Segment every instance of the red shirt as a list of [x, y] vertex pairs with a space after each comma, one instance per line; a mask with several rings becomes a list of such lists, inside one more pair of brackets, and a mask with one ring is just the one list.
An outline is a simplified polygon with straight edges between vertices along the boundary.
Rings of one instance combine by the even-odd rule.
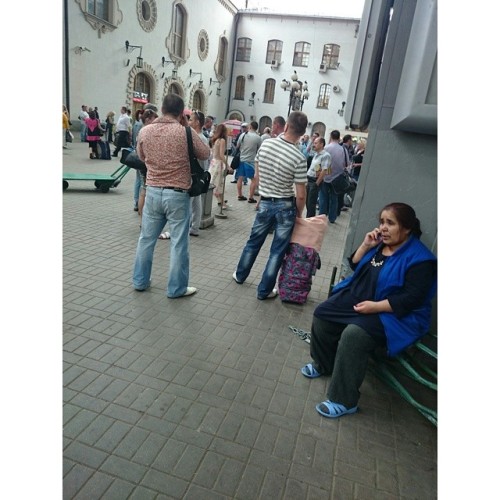
[[[142, 127], [137, 137], [137, 154], [146, 163], [147, 169], [146, 185], [156, 187], [175, 187], [188, 190], [191, 185], [191, 173], [187, 142], [186, 129], [173, 117], [163, 115], [150, 124]], [[192, 130], [193, 147], [196, 158], [203, 161], [210, 156], [210, 148], [204, 144], [196, 132]]]

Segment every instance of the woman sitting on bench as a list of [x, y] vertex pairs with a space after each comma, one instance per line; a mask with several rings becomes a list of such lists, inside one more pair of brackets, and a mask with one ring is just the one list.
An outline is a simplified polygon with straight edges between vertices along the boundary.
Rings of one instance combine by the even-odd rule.
[[419, 239], [421, 234], [420, 223], [412, 207], [403, 203], [391, 203], [383, 208], [379, 215], [379, 226], [366, 234], [362, 243], [349, 260], [354, 273], [334, 287], [332, 295], [315, 309], [311, 331], [310, 353], [313, 361], [302, 368], [301, 372], [306, 377], [332, 376], [325, 401], [316, 405], [316, 409], [323, 417], [334, 418], [357, 412], [360, 394], [359, 389], [365, 376], [370, 355], [379, 346], [385, 347], [391, 357], [396, 355], [428, 332], [431, 318], [431, 301], [436, 291], [437, 271], [437, 259]]

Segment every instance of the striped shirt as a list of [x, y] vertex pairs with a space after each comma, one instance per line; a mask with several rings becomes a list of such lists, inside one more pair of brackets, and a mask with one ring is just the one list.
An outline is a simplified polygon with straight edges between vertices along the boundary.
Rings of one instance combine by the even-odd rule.
[[258, 164], [259, 184], [259, 194], [265, 197], [287, 198], [295, 195], [294, 184], [306, 183], [307, 162], [304, 156], [295, 144], [291, 143], [280, 137], [265, 140], [260, 147], [255, 160]]

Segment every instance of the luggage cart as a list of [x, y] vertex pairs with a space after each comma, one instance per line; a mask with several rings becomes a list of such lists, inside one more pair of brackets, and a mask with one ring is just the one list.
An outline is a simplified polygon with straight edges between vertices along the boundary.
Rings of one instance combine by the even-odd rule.
[[69, 181], [94, 181], [94, 187], [103, 193], [107, 193], [110, 188], [118, 186], [125, 175], [126, 175], [130, 168], [122, 163], [113, 173], [109, 174], [87, 173], [63, 173], [63, 190], [67, 189], [69, 185]]

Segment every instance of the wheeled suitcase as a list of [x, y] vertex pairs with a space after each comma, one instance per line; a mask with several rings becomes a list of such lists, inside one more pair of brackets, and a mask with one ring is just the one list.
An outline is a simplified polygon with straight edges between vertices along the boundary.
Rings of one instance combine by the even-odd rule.
[[300, 218], [296, 219], [289, 246], [286, 254], [282, 263], [278, 280], [279, 295], [282, 302], [291, 302], [301, 304], [305, 303], [312, 286], [312, 278], [321, 266], [321, 261], [319, 253], [328, 224], [326, 215], [320, 215], [308, 218]]
[[318, 253], [313, 247], [305, 247], [297, 243], [290, 243], [289, 247], [283, 261], [280, 274], [278, 280], [279, 293], [280, 299], [284, 302], [288, 302], [304, 304], [306, 301], [312, 285], [312, 277], [316, 274], [316, 270], [321, 268], [321, 261]]
[[98, 142], [98, 158], [100, 159], [107, 160], [111, 160], [111, 156], [109, 143], [102, 140]]

